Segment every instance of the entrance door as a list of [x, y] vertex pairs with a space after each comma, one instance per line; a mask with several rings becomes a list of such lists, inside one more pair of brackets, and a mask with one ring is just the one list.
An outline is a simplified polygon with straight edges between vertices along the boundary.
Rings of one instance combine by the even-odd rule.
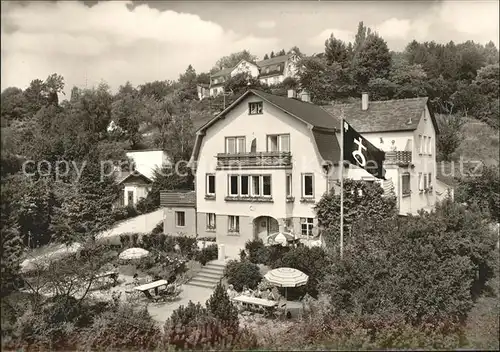
[[269, 220], [267, 217], [263, 217], [259, 219], [258, 218], [257, 230], [258, 238], [262, 239], [265, 244], [267, 241], [267, 237], [269, 233]]
[[126, 204], [130, 205], [133, 205], [134, 203], [134, 192], [132, 191], [128, 191], [128, 192], [127, 196], [128, 195], [127, 199], [128, 197], [128, 203]]

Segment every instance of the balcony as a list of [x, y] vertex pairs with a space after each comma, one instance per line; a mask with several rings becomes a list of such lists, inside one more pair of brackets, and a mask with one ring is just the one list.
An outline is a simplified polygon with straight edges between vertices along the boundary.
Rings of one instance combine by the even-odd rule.
[[250, 169], [254, 168], [265, 169], [287, 169], [292, 168], [291, 156], [290, 152], [259, 152], [255, 153], [245, 153], [235, 154], [217, 153], [217, 170], [238, 169]]
[[388, 165], [407, 166], [411, 164], [412, 160], [412, 152], [410, 151], [388, 151], [390, 152], [385, 152], [385, 158], [384, 165]]

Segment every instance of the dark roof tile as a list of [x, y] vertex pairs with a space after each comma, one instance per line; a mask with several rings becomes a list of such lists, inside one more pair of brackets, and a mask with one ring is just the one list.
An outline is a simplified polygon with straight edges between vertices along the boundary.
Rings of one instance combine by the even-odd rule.
[[160, 205], [163, 207], [173, 207], [177, 206], [182, 207], [192, 207], [196, 206], [196, 192], [192, 191], [160, 191]]
[[416, 98], [395, 100], [379, 101], [370, 101], [367, 110], [361, 110], [361, 101], [358, 103], [327, 105], [322, 107], [339, 120], [341, 113], [341, 107], [344, 107], [344, 117], [352, 126], [356, 130], [361, 133], [396, 131], [415, 130], [417, 127], [423, 112], [428, 101], [427, 97]]
[[283, 55], [275, 57], [269, 59], [263, 60], [256, 62], [257, 66], [262, 67], [286, 62], [289, 58], [290, 56], [288, 53], [287, 55]]

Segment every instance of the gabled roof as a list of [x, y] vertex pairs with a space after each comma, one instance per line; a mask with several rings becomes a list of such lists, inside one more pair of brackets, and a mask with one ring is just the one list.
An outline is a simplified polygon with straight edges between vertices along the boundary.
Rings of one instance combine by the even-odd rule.
[[234, 67], [230, 68], [225, 68], [215, 73], [209, 76], [215, 78], [216, 77], [229, 75], [234, 69]]
[[146, 182], [144, 183], [152, 183], [153, 181], [148, 177], [141, 173], [136, 170], [135, 172], [122, 172], [122, 176], [119, 180], [117, 179], [118, 184], [122, 184], [131, 179], [137, 177], [142, 179]]
[[286, 54], [288, 55], [283, 55], [275, 57], [269, 59], [263, 60], [256, 62], [257, 66], [262, 67], [286, 62], [291, 56], [291, 54]]
[[313, 129], [313, 132], [318, 132], [314, 137], [318, 146], [318, 150], [323, 158], [331, 161], [338, 160], [337, 153], [335, 145], [339, 146], [334, 133], [340, 129], [340, 123], [322, 107], [295, 99], [278, 96], [252, 89], [247, 91], [222, 112], [210, 120], [198, 129], [192, 156], [189, 164], [191, 165], [197, 159], [204, 131], [222, 118], [248, 96], [252, 94], [259, 97], [263, 100], [279, 109], [285, 113], [303, 122]]
[[177, 191], [173, 191], [160, 191], [160, 206], [165, 207], [196, 207], [196, 191], [185, 191], [181, 190]]
[[241, 96], [222, 112], [200, 128], [198, 131], [201, 131], [207, 128], [223, 117], [249, 95], [253, 94], [257, 96], [286, 113], [302, 121], [307, 124], [320, 129], [340, 129], [340, 123], [322, 107], [296, 99], [273, 95], [258, 90], [250, 89]]
[[[361, 110], [361, 102], [357, 103], [328, 105], [322, 107], [338, 119], [341, 114], [342, 106], [344, 110], [344, 118], [360, 133], [380, 132], [399, 131], [411, 131], [416, 129], [420, 121], [423, 112], [428, 103], [428, 97], [393, 100], [379, 101], [370, 101], [367, 110]], [[437, 134], [439, 131], [435, 117], [431, 109], [429, 109], [432, 122]]]

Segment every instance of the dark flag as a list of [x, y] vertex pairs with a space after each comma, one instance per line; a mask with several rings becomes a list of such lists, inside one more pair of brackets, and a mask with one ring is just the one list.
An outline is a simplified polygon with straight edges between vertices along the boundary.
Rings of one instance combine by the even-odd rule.
[[383, 167], [383, 162], [385, 159], [385, 153], [374, 146], [365, 138], [363, 137], [357, 132], [344, 120], [343, 123], [344, 132], [343, 137], [343, 159], [364, 169], [375, 177], [381, 179], [385, 179], [385, 173], [386, 171]]

